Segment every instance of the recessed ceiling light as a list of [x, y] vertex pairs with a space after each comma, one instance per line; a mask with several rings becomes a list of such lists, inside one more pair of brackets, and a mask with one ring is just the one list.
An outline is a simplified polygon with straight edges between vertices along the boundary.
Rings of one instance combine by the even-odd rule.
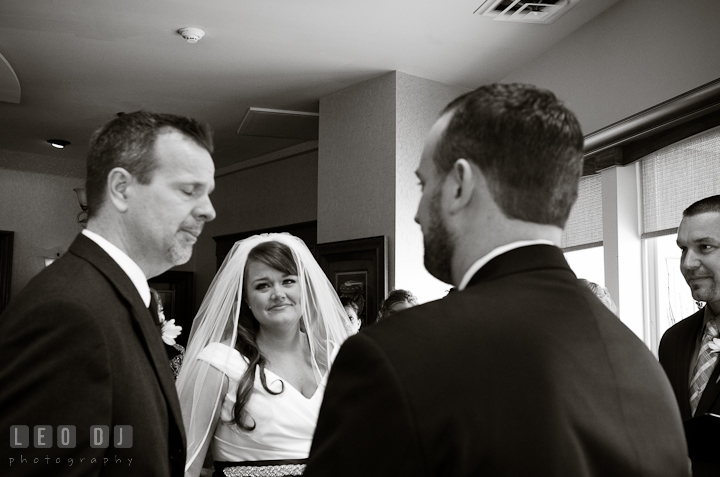
[[53, 147], [61, 149], [71, 144], [70, 142], [65, 140], [59, 139], [50, 139], [46, 141], [53, 146]]

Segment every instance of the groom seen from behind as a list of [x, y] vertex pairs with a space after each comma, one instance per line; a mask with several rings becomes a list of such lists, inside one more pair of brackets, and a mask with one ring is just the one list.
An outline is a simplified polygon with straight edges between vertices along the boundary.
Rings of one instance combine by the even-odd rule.
[[441, 300], [414, 307], [349, 339], [341, 348], [331, 372], [305, 476], [441, 476], [510, 475], [575, 476], [644, 475], [676, 477], [690, 475], [680, 416], [664, 372], [643, 343], [576, 278], [556, 245], [576, 197], [582, 166], [583, 135], [575, 117], [549, 92], [526, 85], [495, 85], [481, 87], [451, 102], [429, 132], [417, 174], [424, 189], [416, 217], [424, 235], [426, 269], [440, 280], [453, 284], [458, 290]]
[[148, 307], [152, 304], [147, 279], [188, 261], [204, 223], [216, 217], [208, 194], [214, 189], [214, 165], [211, 157], [212, 141], [208, 128], [189, 118], [141, 111], [120, 116], [101, 128], [92, 139], [87, 162], [87, 194], [89, 213], [87, 227], [70, 246], [67, 253], [29, 282], [0, 317], [0, 422], [3, 475], [103, 475], [183, 476], [186, 444], [178, 399], [157, 321]]

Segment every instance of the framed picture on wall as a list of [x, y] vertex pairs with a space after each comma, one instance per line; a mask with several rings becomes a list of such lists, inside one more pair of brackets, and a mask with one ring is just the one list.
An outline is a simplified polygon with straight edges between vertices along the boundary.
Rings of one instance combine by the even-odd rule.
[[369, 273], [365, 270], [356, 270], [358, 271], [336, 272], [335, 277], [336, 282], [333, 285], [339, 296], [349, 298], [358, 305], [358, 316], [363, 323], [367, 323], [366, 314], [368, 299], [367, 293], [368, 283], [367, 277]]
[[175, 290], [156, 290], [160, 298], [161, 303], [163, 307], [164, 316], [166, 320], [176, 319], [175, 312]]
[[364, 305], [359, 316], [364, 326], [374, 323], [377, 318], [377, 313], [387, 293], [387, 236], [377, 236], [360, 239], [318, 244], [315, 250], [317, 260], [340, 296], [347, 296], [357, 301], [364, 300]]
[[186, 346], [194, 316], [194, 276], [193, 272], [185, 271], [177, 271], [171, 270], [152, 278], [147, 282], [152, 288], [156, 290], [162, 303], [164, 315], [166, 320], [175, 319], [175, 324], [182, 327], [181, 333], [176, 340], [179, 345]]

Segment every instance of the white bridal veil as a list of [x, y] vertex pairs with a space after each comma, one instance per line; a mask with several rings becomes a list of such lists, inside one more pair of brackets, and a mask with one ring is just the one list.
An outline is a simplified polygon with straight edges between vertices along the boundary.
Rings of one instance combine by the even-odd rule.
[[220, 412], [223, 376], [216, 372], [207, 373], [210, 366], [207, 362], [197, 359], [200, 352], [211, 343], [220, 342], [234, 348], [236, 343], [238, 320], [243, 291], [243, 277], [248, 254], [254, 247], [263, 242], [276, 241], [285, 244], [291, 249], [298, 271], [298, 279], [301, 286], [301, 302], [302, 318], [309, 342], [313, 367], [317, 376], [321, 376], [329, 370], [331, 358], [336, 350], [349, 335], [349, 322], [337, 294], [310, 251], [301, 239], [285, 233], [257, 235], [235, 243], [215, 277], [194, 320], [181, 370], [176, 383], [183, 415], [188, 442], [186, 471], [197, 458], [204, 459], [205, 455], [199, 455], [207, 439], [211, 439], [212, 416]]

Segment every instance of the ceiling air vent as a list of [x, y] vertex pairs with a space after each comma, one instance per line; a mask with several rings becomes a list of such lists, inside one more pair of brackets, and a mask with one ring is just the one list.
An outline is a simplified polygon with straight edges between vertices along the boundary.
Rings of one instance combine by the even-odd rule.
[[538, 0], [534, 2], [519, 0], [487, 0], [473, 13], [475, 14], [493, 18], [493, 20], [514, 22], [547, 24], [552, 22], [581, 0]]
[[312, 140], [318, 139], [319, 113], [280, 110], [250, 107], [245, 115], [237, 132], [238, 135], [281, 138]]

